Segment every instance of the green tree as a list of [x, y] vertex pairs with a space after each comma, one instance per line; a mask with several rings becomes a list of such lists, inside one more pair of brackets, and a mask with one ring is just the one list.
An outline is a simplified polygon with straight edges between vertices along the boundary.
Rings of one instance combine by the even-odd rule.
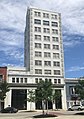
[[60, 91], [58, 90], [54, 90], [56, 91], [52, 91], [54, 92], [52, 96], [53, 102], [54, 104], [56, 101], [56, 106], [55, 109], [56, 107], [58, 111], [58, 105], [61, 95]]
[[4, 102], [5, 97], [6, 99], [6, 94], [9, 90], [9, 86], [7, 82], [6, 81], [2, 81], [0, 84], [0, 99]]
[[81, 100], [84, 100], [84, 80], [79, 80], [77, 85], [75, 86], [76, 90], [76, 95], [77, 93]]
[[52, 83], [50, 81], [46, 80], [44, 81], [42, 80], [38, 83], [36, 93], [36, 100], [41, 101], [42, 101], [42, 105], [43, 113], [44, 115], [44, 111], [45, 103], [47, 104], [47, 113], [48, 111], [48, 101], [51, 100], [52, 100]]
[[31, 111], [32, 102], [35, 102], [35, 91], [33, 90], [28, 90], [28, 96], [27, 101], [30, 102], [30, 109]]

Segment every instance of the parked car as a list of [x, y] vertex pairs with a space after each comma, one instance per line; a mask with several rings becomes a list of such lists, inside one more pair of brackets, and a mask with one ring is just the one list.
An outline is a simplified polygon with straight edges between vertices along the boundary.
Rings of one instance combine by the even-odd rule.
[[14, 113], [18, 112], [18, 109], [17, 109], [13, 107], [7, 107], [3, 109], [2, 108], [1, 113]]
[[68, 111], [80, 110], [78, 111], [83, 110], [84, 110], [84, 106], [80, 105], [74, 105], [70, 107], [69, 106]]

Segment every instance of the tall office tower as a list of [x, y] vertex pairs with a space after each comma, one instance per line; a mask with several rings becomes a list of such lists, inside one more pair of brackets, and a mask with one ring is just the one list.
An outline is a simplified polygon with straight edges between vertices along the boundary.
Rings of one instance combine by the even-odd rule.
[[[64, 58], [62, 38], [61, 31], [61, 14], [59, 13], [54, 12], [45, 10], [43, 10], [35, 8], [28, 8], [27, 12], [26, 21], [25, 36], [24, 45], [25, 43], [24, 50], [24, 64], [28, 71], [30, 71], [30, 75], [31, 74], [34, 76], [35, 82], [38, 82], [38, 80], [48, 80], [52, 81], [53, 84], [59, 88], [64, 90], [64, 83], [65, 85], [64, 78]], [[63, 98], [62, 101], [63, 101], [65, 97], [64, 98], [62, 97]], [[62, 90], [61, 91], [62, 93]]]

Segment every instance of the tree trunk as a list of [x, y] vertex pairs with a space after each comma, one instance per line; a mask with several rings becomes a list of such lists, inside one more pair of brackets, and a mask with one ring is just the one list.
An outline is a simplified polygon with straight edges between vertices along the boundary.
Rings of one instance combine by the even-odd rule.
[[42, 101], [42, 108], [43, 112], [42, 110], [43, 116], [45, 114], [44, 109], [45, 109], [45, 105], [43, 99]]
[[47, 110], [46, 114], [48, 114], [48, 99], [47, 102]]

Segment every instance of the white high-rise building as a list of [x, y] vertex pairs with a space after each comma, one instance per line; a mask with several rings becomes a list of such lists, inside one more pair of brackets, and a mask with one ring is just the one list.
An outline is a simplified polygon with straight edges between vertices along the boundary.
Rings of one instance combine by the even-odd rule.
[[64, 57], [62, 37], [61, 30], [61, 14], [59, 13], [54, 12], [45, 10], [43, 10], [35, 8], [28, 8], [27, 12], [26, 21], [25, 35], [24, 46], [24, 62], [25, 66], [30, 73], [34, 78], [34, 82], [38, 82], [40, 80], [50, 80], [54, 85], [56, 89], [60, 89], [62, 96], [62, 108], [64, 109], [66, 106], [66, 99], [65, 90], [64, 73]]
[[27, 12], [26, 22], [25, 37], [25, 43], [24, 41], [25, 47], [25, 60], [24, 58], [25, 65], [30, 73], [34, 75], [51, 76], [59, 78], [61, 78], [60, 81], [62, 83], [64, 83], [65, 82], [61, 79], [64, 78], [64, 63], [63, 50], [63, 46], [61, 34], [61, 17], [60, 13], [50, 12], [52, 11], [46, 11], [38, 9], [33, 8], [29, 8]]

